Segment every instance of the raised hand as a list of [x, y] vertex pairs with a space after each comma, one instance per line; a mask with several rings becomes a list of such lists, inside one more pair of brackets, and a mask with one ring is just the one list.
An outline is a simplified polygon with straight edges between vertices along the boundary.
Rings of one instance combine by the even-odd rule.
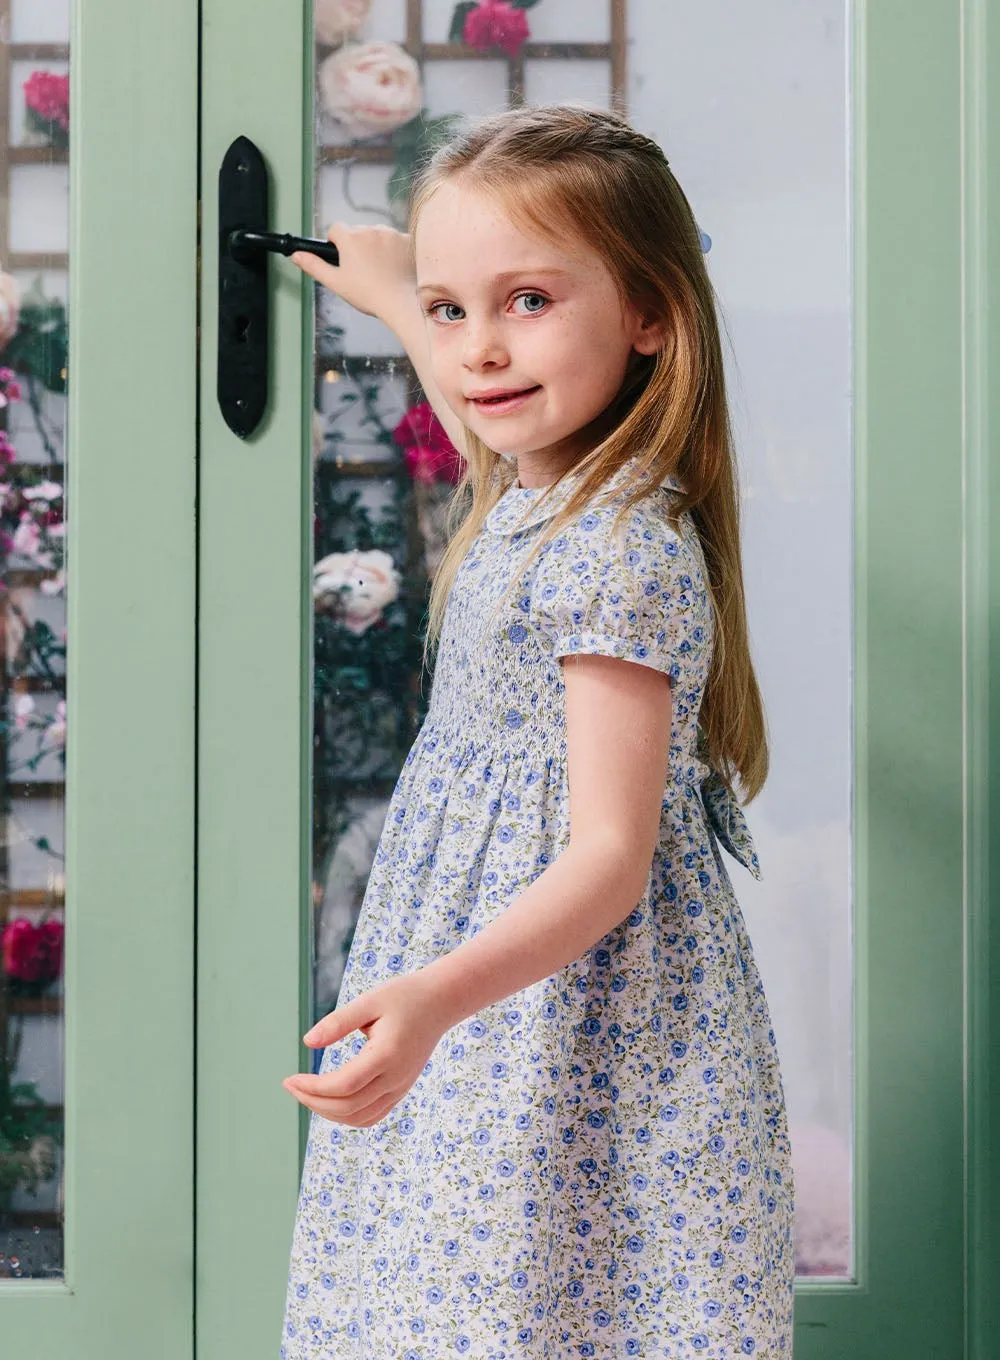
[[360, 311], [380, 318], [393, 328], [401, 308], [416, 308], [415, 287], [408, 235], [385, 225], [350, 225], [335, 221], [328, 229], [327, 238], [337, 246], [340, 257], [339, 265], [333, 266], [308, 252], [294, 252], [289, 257], [298, 267]]
[[306, 273], [361, 312], [377, 317], [395, 333], [409, 356], [425, 394], [456, 448], [465, 453], [464, 426], [445, 401], [436, 384], [431, 368], [424, 314], [417, 297], [409, 235], [384, 225], [356, 226], [334, 221], [326, 235], [338, 248], [340, 263], [337, 267], [308, 252], [293, 252], [288, 258]]

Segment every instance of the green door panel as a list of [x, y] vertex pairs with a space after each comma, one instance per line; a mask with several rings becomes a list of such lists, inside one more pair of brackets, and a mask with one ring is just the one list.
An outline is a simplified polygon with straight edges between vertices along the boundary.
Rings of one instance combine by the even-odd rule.
[[956, 7], [926, 6], [918, 22], [902, 5], [861, 5], [856, 10], [854, 38], [855, 485], [855, 763], [856, 1171], [858, 1283], [798, 1287], [796, 1356], [819, 1360], [838, 1356], [959, 1357], [963, 1346], [963, 761], [962, 442], [961, 31]]
[[225, 426], [216, 401], [218, 168], [230, 143], [242, 134], [257, 144], [270, 164], [272, 228], [297, 233], [304, 223], [303, 107], [306, 6], [264, 4], [248, 9], [225, 0], [203, 0], [201, 347], [199, 518], [199, 685], [197, 1201], [198, 1255], [196, 1294], [197, 1353], [204, 1360], [276, 1356], [298, 1179], [300, 1108], [279, 1083], [299, 1067], [305, 1012], [299, 1001], [307, 948], [305, 933], [308, 813], [309, 503], [306, 309], [300, 271], [286, 259], [272, 261], [270, 410], [255, 435], [244, 443]]
[[195, 515], [197, 5], [188, 0], [141, 7], [128, 0], [86, 0], [75, 5], [71, 41], [67, 759], [65, 1029], [65, 1280], [0, 1280], [0, 1354], [43, 1360], [127, 1360], [139, 1351], [150, 1360], [183, 1360], [193, 1354], [193, 1062]]

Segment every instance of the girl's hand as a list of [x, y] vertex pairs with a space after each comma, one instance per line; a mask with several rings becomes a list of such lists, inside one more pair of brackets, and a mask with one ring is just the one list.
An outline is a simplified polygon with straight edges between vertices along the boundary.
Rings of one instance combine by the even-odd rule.
[[376, 316], [391, 326], [403, 300], [409, 309], [416, 305], [415, 280], [410, 260], [409, 235], [384, 225], [354, 226], [335, 221], [328, 229], [327, 238], [337, 246], [341, 264], [334, 266], [307, 251], [293, 252], [289, 257], [299, 268], [363, 313]]
[[434, 1000], [433, 992], [419, 972], [395, 978], [365, 993], [325, 1016], [303, 1038], [309, 1047], [325, 1047], [360, 1029], [369, 1039], [363, 1050], [337, 1071], [320, 1075], [300, 1074], [284, 1079], [283, 1086], [309, 1109], [330, 1121], [368, 1128], [386, 1116], [413, 1085], [449, 1024]]

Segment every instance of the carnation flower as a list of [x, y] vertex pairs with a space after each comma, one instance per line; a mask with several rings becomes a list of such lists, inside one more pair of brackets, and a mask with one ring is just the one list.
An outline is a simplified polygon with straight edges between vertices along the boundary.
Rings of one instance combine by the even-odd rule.
[[503, 49], [510, 58], [516, 57], [530, 33], [527, 17], [523, 10], [515, 7], [506, 0], [481, 0], [477, 7], [469, 11], [465, 19], [463, 31], [463, 42], [481, 51], [496, 47]]
[[324, 45], [337, 46], [347, 38], [355, 35], [368, 17], [371, 0], [315, 0], [314, 9], [314, 19], [315, 35], [318, 42]]
[[422, 97], [419, 68], [415, 60], [399, 45], [389, 42], [373, 42], [362, 44], [350, 44], [334, 52], [321, 63], [318, 72], [320, 94], [326, 110], [345, 126], [351, 136], [360, 137], [390, 132], [408, 122], [420, 112]]

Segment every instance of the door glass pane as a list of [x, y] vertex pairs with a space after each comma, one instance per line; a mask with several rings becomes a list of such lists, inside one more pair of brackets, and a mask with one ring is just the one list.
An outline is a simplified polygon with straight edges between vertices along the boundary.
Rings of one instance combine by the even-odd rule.
[[5, 90], [0, 228], [0, 615], [3, 631], [0, 712], [3, 787], [0, 883], [0, 1279], [52, 1279], [63, 1272], [63, 1192], [62, 1181], [64, 1054], [62, 964], [64, 917], [65, 662], [66, 648], [65, 532], [66, 302], [67, 297], [69, 0], [13, 0], [4, 6], [8, 42], [0, 44], [0, 89]]
[[[760, 882], [731, 866], [768, 995], [784, 1072], [797, 1182], [797, 1268], [800, 1276], [845, 1277], [853, 1273], [852, 1169], [851, 745], [852, 535], [848, 5], [840, 0], [795, 7], [773, 0], [745, 8], [714, 0], [682, 8], [638, 0], [542, 0], [507, 17], [502, 48], [473, 46], [483, 28], [452, 0], [315, 0], [317, 92], [314, 227], [319, 236], [333, 220], [404, 225], [404, 185], [416, 150], [433, 142], [453, 115], [487, 112], [513, 101], [617, 100], [637, 126], [661, 142], [697, 215], [730, 346], [726, 359], [745, 499], [745, 568], [754, 653], [770, 722], [773, 770], [765, 792], [747, 811], [764, 872]], [[320, 289], [317, 301], [315, 439], [314, 1013], [333, 1007], [395, 777], [425, 713], [430, 680], [420, 678], [420, 648], [428, 582], [439, 556], [454, 465], [439, 431], [430, 426], [409, 366], [392, 333]]]

